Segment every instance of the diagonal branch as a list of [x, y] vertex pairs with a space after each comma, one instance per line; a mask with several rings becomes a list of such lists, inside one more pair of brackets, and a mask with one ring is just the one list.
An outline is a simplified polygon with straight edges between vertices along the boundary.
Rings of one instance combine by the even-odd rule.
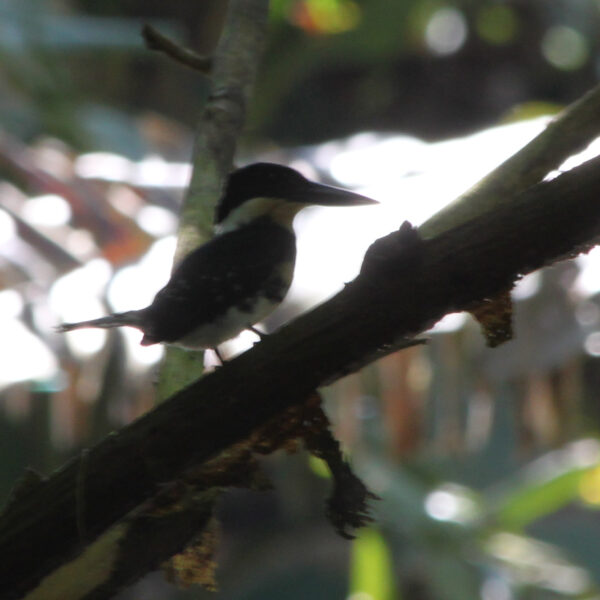
[[[80, 545], [81, 511], [76, 501], [84, 502], [84, 528], [90, 540], [101, 540], [113, 553], [105, 555], [116, 561], [120, 539], [127, 534], [124, 517], [174, 480], [185, 479], [185, 473], [230, 452], [271, 419], [306, 401], [315, 389], [354, 371], [365, 363], [389, 352], [400, 339], [422, 332], [447, 313], [465, 309], [507, 288], [521, 275], [588, 248], [600, 232], [600, 159], [595, 159], [553, 180], [533, 187], [513, 199], [510, 207], [504, 205], [426, 241], [406, 222], [401, 229], [375, 242], [368, 250], [359, 276], [328, 302], [303, 315], [215, 372], [197, 381], [148, 414], [91, 449], [86, 458], [86, 486], [76, 495], [80, 461], [72, 462], [44, 482], [29, 485], [0, 519], [0, 577], [10, 598], [19, 598], [64, 562], [83, 555]], [[207, 519], [200, 517], [198, 527]]]
[[498, 205], [510, 203], [518, 193], [541, 181], [550, 172], [560, 167], [563, 162], [571, 156], [581, 151], [600, 135], [600, 84], [568, 106], [553, 119], [543, 131], [521, 149], [505, 161], [465, 193], [433, 216], [418, 229], [423, 237], [430, 237], [484, 213]]
[[[509, 206], [519, 193], [540, 182], [553, 170], [558, 169], [565, 160], [583, 149], [600, 135], [600, 84], [571, 104], [555, 117], [541, 133], [458, 198], [449, 204], [421, 225], [418, 232], [425, 238], [432, 237], [502, 205]], [[512, 339], [513, 334], [512, 319], [512, 303], [509, 290], [504, 290], [495, 297], [487, 299], [485, 303], [473, 306], [470, 312], [480, 323], [488, 346], [494, 347]]]

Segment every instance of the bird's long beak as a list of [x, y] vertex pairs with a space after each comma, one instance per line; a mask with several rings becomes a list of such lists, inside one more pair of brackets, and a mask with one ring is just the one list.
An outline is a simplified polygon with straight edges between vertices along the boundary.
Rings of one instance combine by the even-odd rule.
[[377, 204], [377, 202], [365, 196], [350, 191], [327, 185], [309, 181], [307, 186], [301, 190], [301, 196], [293, 199], [302, 203], [326, 206], [351, 206]]

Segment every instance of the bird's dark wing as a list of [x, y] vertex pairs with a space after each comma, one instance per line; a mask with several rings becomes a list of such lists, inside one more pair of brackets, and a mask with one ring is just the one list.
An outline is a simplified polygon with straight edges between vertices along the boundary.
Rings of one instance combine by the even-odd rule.
[[152, 342], [174, 342], [203, 324], [213, 322], [233, 307], [248, 310], [258, 294], [265, 294], [275, 301], [281, 301], [289, 285], [280, 281], [274, 268], [278, 263], [295, 262], [295, 238], [292, 232], [266, 218], [234, 231], [222, 234], [190, 253], [178, 266], [167, 285], [159, 291], [153, 302], [144, 312], [146, 339]]

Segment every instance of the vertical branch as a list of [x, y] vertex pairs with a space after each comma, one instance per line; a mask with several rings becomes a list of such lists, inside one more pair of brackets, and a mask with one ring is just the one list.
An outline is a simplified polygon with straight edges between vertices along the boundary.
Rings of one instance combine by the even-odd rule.
[[268, 0], [230, 0], [228, 14], [221, 39], [217, 47], [213, 62], [211, 91], [208, 102], [197, 126], [191, 178], [182, 210], [175, 263], [180, 261], [183, 256], [210, 237], [214, 206], [225, 178], [231, 169], [237, 141], [245, 121], [246, 108], [265, 42], [268, 11]]
[[[268, 12], [268, 0], [230, 0], [225, 25], [212, 62], [212, 81], [210, 95], [196, 129], [191, 179], [181, 212], [177, 246], [174, 263], [178, 263], [185, 255], [211, 237], [214, 208], [221, 191], [223, 183], [232, 166], [237, 140], [244, 126], [247, 106], [265, 44]], [[164, 399], [200, 376], [202, 369], [201, 355], [175, 348], [169, 348], [160, 371], [158, 394], [160, 399]]]

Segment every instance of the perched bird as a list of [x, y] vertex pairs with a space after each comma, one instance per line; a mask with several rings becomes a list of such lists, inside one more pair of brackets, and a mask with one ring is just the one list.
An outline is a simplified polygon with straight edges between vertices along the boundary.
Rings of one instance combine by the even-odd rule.
[[217, 349], [218, 345], [261, 321], [281, 303], [292, 281], [296, 252], [295, 238], [292, 223], [296, 214], [308, 205], [343, 206], [374, 204], [373, 200], [355, 193], [310, 181], [292, 168], [270, 163], [257, 163], [233, 171], [229, 177], [215, 214], [215, 237], [186, 256], [176, 268], [167, 284], [157, 293], [152, 303], [146, 308], [119, 313], [92, 320], [62, 324], [58, 329], [63, 332], [86, 327], [107, 328], [130, 326], [143, 331], [142, 345], [165, 343], [192, 349]]

